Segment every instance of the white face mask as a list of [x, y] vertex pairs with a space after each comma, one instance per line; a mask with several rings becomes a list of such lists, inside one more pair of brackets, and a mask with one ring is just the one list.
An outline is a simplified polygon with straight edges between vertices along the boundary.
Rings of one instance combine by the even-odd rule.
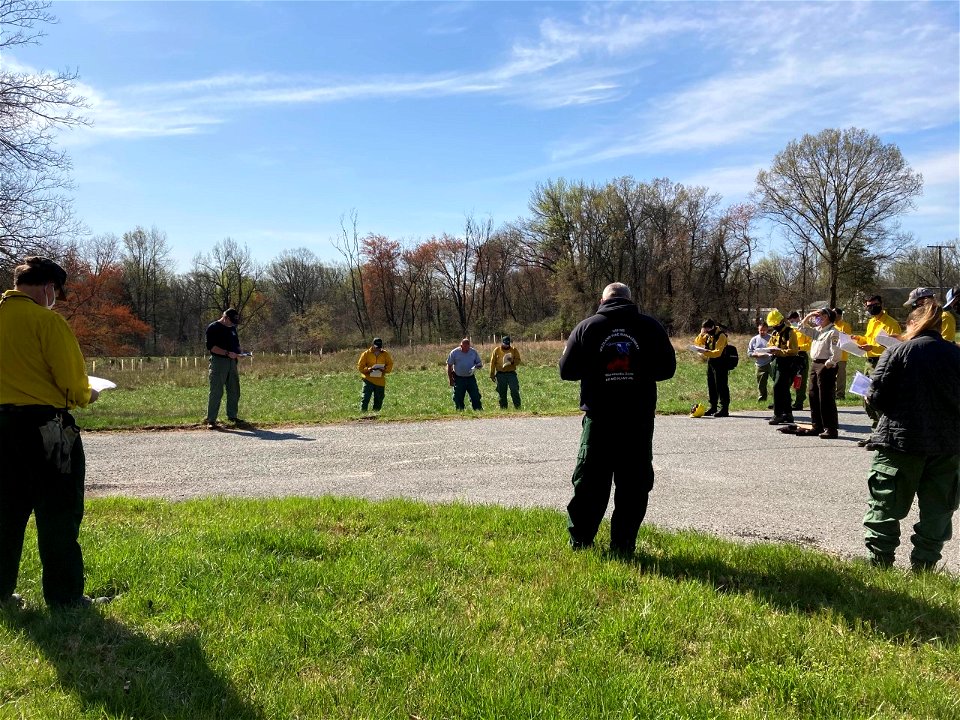
[[51, 299], [47, 301], [46, 285], [44, 288], [44, 296], [45, 302], [47, 309], [52, 310], [55, 306], [57, 297], [56, 296], [56, 290], [54, 289]]

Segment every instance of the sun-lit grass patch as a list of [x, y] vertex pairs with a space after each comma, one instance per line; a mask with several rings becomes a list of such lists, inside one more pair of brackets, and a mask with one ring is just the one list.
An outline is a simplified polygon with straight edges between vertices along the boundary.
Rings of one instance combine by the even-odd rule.
[[[361, 379], [354, 367], [359, 353], [345, 352], [315, 356], [259, 356], [241, 361], [241, 417], [259, 425], [348, 422], [360, 418]], [[120, 387], [103, 393], [98, 403], [76, 413], [84, 429], [192, 426], [204, 420], [208, 390], [205, 359], [154, 358], [143, 362], [126, 359], [122, 371], [117, 360], [111, 365], [100, 358], [94, 372], [92, 359], [88, 364], [91, 373], [112, 378]], [[446, 347], [393, 348], [395, 371], [388, 379], [385, 404], [379, 416], [382, 420], [421, 420], [456, 416], [445, 372]], [[525, 364], [519, 370], [524, 415], [562, 415], [578, 413], [578, 384], [560, 380], [556, 366], [564, 345], [556, 340], [520, 345]], [[678, 340], [678, 370], [674, 379], [658, 384], [658, 411], [663, 414], [687, 413], [692, 405], [707, 400], [705, 366]], [[757, 404], [753, 364], [745, 357], [730, 376], [731, 410], [766, 409], [765, 404]], [[516, 410], [500, 411], [494, 386], [485, 367], [478, 375], [485, 416], [516, 415]], [[487, 363], [493, 346], [480, 346], [481, 355]], [[853, 396], [844, 403], [852, 406], [859, 401]], [[735, 338], [744, 347], [747, 338]]]
[[97, 610], [50, 614], [42, 605], [35, 541], [31, 524], [20, 584], [28, 609], [0, 611], [0, 717], [49, 718], [621, 718], [625, 717], [724, 718], [960, 718], [960, 592], [954, 578], [878, 570], [789, 545], [737, 545], [694, 533], [668, 533], [644, 526], [635, 559], [616, 559], [602, 548], [575, 553], [566, 548], [564, 517], [551, 511], [326, 498], [252, 501], [218, 499], [178, 503], [113, 499], [90, 502], [82, 536], [91, 593], [122, 593], [113, 604]]

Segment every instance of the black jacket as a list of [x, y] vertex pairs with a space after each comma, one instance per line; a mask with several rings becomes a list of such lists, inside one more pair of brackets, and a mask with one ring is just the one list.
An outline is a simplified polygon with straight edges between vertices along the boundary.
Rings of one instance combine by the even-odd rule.
[[883, 354], [871, 376], [871, 386], [867, 396], [868, 402], [883, 414], [871, 439], [874, 444], [917, 455], [960, 454], [960, 347], [944, 340], [937, 332], [923, 333]]
[[639, 312], [636, 304], [621, 298], [611, 298], [600, 305], [597, 313], [579, 323], [569, 338], [560, 361], [561, 379], [581, 381], [580, 408], [592, 417], [619, 415], [628, 417], [633, 413], [652, 419], [656, 406], [656, 382], [672, 378], [676, 370], [676, 354], [663, 326], [654, 319]]

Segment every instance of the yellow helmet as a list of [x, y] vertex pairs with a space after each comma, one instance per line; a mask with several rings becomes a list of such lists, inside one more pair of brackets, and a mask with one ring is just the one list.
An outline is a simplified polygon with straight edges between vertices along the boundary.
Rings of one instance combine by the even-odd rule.
[[773, 327], [777, 326], [782, 323], [784, 318], [782, 314], [778, 309], [774, 308], [767, 315], [766, 319], [766, 323], [769, 327]]
[[698, 403], [691, 408], [690, 417], [695, 418], [699, 418], [703, 416], [706, 410], [706, 406], [702, 403]]

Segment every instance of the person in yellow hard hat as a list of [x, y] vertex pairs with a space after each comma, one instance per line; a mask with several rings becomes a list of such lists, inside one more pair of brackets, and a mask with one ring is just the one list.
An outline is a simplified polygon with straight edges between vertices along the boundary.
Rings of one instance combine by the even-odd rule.
[[781, 312], [776, 308], [768, 313], [766, 320], [770, 333], [770, 339], [768, 343], [768, 350], [773, 357], [773, 367], [772, 374], [774, 381], [773, 391], [774, 399], [774, 415], [769, 424], [776, 425], [794, 422], [791, 405], [790, 388], [797, 371], [797, 359], [798, 349], [797, 334], [789, 325]]

